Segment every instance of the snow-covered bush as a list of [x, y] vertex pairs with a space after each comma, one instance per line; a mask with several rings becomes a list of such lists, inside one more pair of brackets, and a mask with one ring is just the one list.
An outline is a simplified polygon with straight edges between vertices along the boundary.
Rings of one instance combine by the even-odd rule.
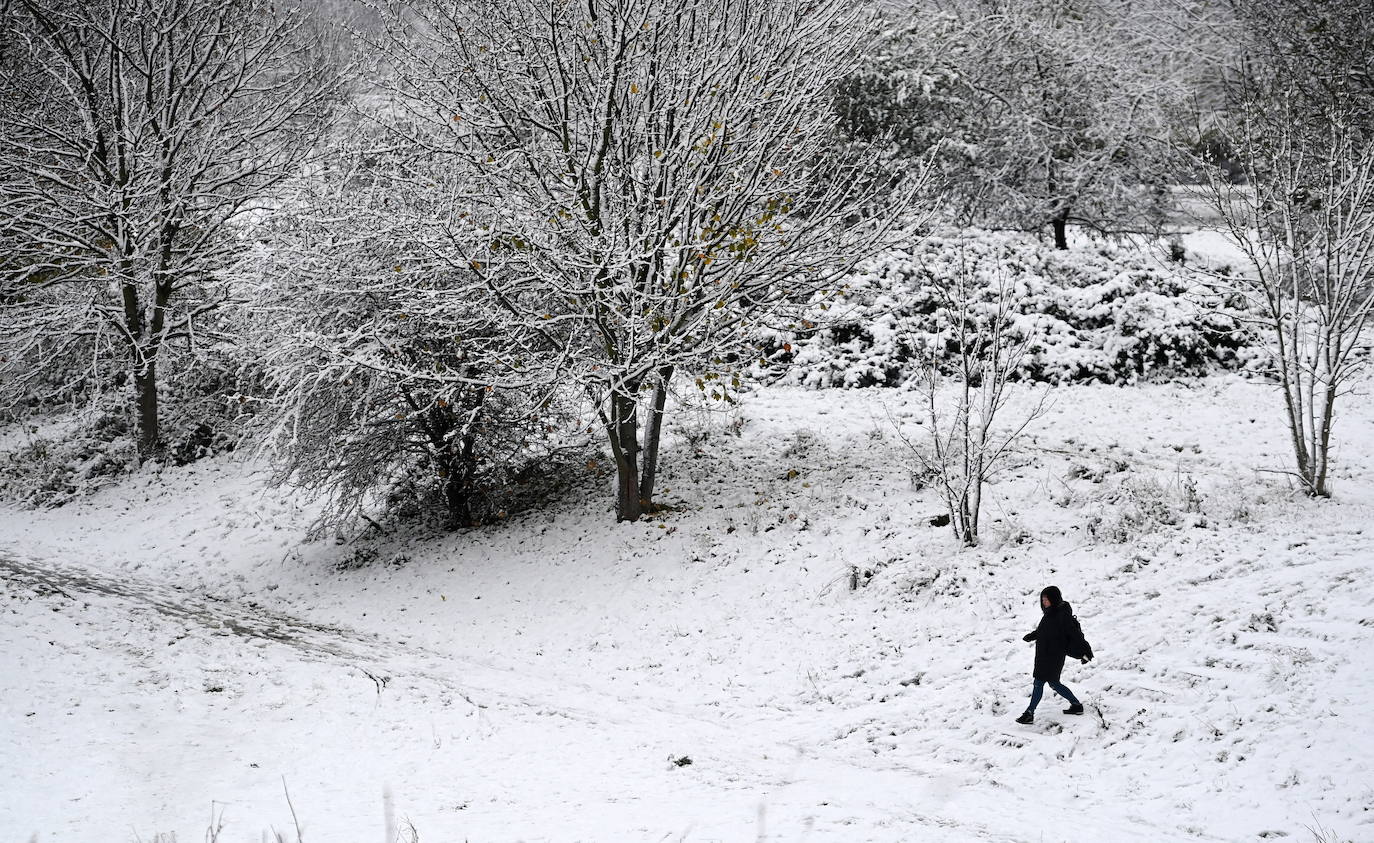
[[[34, 507], [60, 506], [111, 483], [146, 461], [137, 454], [134, 419], [127, 404], [128, 380], [121, 371], [107, 371], [103, 381], [78, 369], [67, 371], [64, 391], [33, 391], [23, 406], [12, 408], [4, 419], [26, 431], [19, 443], [0, 454], [0, 499]], [[233, 450], [241, 434], [241, 421], [253, 406], [243, 394], [252, 375], [231, 350], [194, 358], [168, 353], [164, 355], [163, 404], [157, 460], [179, 466], [221, 452]]]
[[186, 368], [169, 371], [163, 385], [165, 410], [162, 421], [162, 459], [175, 465], [182, 465], [223, 452], [233, 451], [248, 428], [254, 414], [260, 409], [265, 386], [262, 365], [245, 348], [227, 347], [204, 352]]
[[1009, 284], [1017, 305], [1012, 332], [1031, 340], [1012, 378], [1053, 383], [1084, 382], [1119, 383], [1243, 367], [1252, 356], [1226, 303], [1202, 289], [1182, 265], [1167, 265], [1143, 251], [1102, 241], [1070, 251], [1060, 251], [1022, 235], [976, 232], [959, 237], [931, 237], [907, 250], [892, 250], [861, 265], [839, 297], [816, 312], [812, 330], [770, 331], [761, 337], [766, 366], [756, 363], [751, 371], [758, 377], [785, 365], [784, 382], [817, 388], [901, 385], [918, 374], [928, 359], [947, 372], [954, 363], [954, 316], [943, 293], [960, 274], [969, 273], [983, 285], [973, 310], [991, 320], [1001, 285]]
[[1206, 523], [1201, 515], [1202, 501], [1198, 494], [1195, 481], [1189, 477], [1176, 478], [1170, 481], [1162, 481], [1157, 477], [1131, 475], [1108, 489], [1094, 507], [1085, 524], [1088, 535], [1096, 541], [1121, 544], [1154, 534], [1165, 528], [1189, 524], [1198, 525]]
[[1203, 510], [1211, 521], [1224, 524], [1249, 524], [1258, 523], [1275, 516], [1291, 512], [1295, 490], [1283, 484], [1251, 477], [1243, 479], [1239, 478], [1217, 484], [1208, 489], [1204, 503]]
[[[255, 286], [242, 331], [249, 354], [257, 357], [265, 401], [251, 435], [273, 455], [274, 479], [324, 500], [314, 533], [347, 532], [367, 521], [437, 517], [453, 529], [493, 521], [541, 501], [572, 480], [585, 462], [586, 422], [552, 375], [526, 364], [531, 350], [499, 306], [482, 298], [481, 285], [466, 272], [425, 260], [424, 229], [397, 208], [387, 209], [374, 196], [335, 188], [301, 197], [307, 211], [276, 221], [275, 251], [262, 257], [262, 280]], [[334, 222], [334, 216], [351, 221], [346, 231]]]
[[[506, 515], [542, 503], [580, 475], [587, 453], [585, 435], [562, 403], [519, 390], [489, 392], [479, 386], [418, 384], [386, 370], [372, 369], [335, 350], [303, 347], [278, 354], [270, 377], [276, 393], [264, 419], [270, 426], [264, 433], [274, 452], [275, 479], [326, 500], [314, 532], [347, 532], [359, 522], [381, 518], [441, 518], [446, 526], [456, 528], [499, 520]], [[457, 359], [462, 349], [453, 347], [447, 359]]]
[[709, 440], [718, 435], [740, 436], [746, 421], [738, 403], [710, 400], [703, 389], [687, 389], [678, 395], [674, 410], [673, 429], [684, 444], [693, 451], [700, 450]]
[[0, 500], [36, 507], [56, 507], [97, 490], [138, 464], [133, 427], [127, 412], [97, 412], [91, 420], [78, 424], [68, 434], [34, 436], [17, 448], [0, 455]]

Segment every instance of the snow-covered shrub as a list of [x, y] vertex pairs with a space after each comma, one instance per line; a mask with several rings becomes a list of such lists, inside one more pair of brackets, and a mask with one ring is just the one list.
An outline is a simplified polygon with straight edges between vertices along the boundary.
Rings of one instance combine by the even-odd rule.
[[745, 418], [738, 404], [710, 400], [704, 391], [699, 389], [686, 389], [678, 396], [672, 422], [672, 428], [686, 445], [693, 450], [699, 450], [714, 436], [721, 434], [738, 437], [741, 433], [745, 423]]
[[975, 232], [958, 237], [933, 236], [907, 250], [892, 250], [862, 264], [839, 295], [815, 313], [812, 329], [770, 330], [760, 337], [766, 366], [756, 363], [752, 371], [758, 377], [784, 364], [784, 382], [816, 388], [901, 385], [919, 373], [927, 359], [947, 370], [953, 363], [953, 316], [943, 293], [960, 275], [972, 275], [983, 287], [973, 310], [992, 319], [999, 291], [1008, 289], [1016, 304], [1013, 333], [1031, 340], [1014, 378], [1053, 383], [1086, 382], [1118, 383], [1239, 368], [1252, 357], [1227, 304], [1198, 285], [1185, 267], [1160, 261], [1141, 250], [1102, 241], [1069, 251], [1055, 250], [1025, 235]]
[[132, 426], [125, 412], [101, 412], [88, 422], [77, 425], [68, 435], [35, 437], [19, 447], [0, 455], [0, 499], [34, 507], [57, 507], [97, 490], [138, 464]]
[[1221, 524], [1249, 524], [1261, 521], [1276, 514], [1289, 512], [1292, 504], [1293, 489], [1285, 486], [1250, 478], [1245, 480], [1237, 479], [1215, 485], [1208, 490], [1202, 509], [1211, 521]]
[[163, 385], [162, 452], [165, 460], [175, 465], [182, 465], [213, 455], [234, 450], [260, 406], [265, 389], [263, 368], [247, 351], [234, 347], [203, 354], [184, 368], [168, 372]]
[[1064, 484], [1065, 499], [1056, 503], [1065, 506], [1081, 504], [1086, 515], [1084, 527], [1089, 537], [1096, 541], [1121, 544], [1149, 536], [1171, 527], [1201, 527], [1251, 524], [1290, 511], [1294, 490], [1266, 482], [1232, 480], [1208, 485], [1204, 491], [1190, 474], [1168, 477], [1124, 473], [1108, 476], [1106, 481], [1083, 475], [1077, 475], [1104, 485], [1084, 494]]
[[1130, 476], [1107, 491], [1101, 498], [1085, 524], [1088, 535], [1098, 541], [1121, 544], [1154, 534], [1165, 528], [1179, 525], [1199, 518], [1196, 514], [1200, 504], [1195, 488], [1187, 478], [1167, 483], [1153, 477]]
[[810, 429], [797, 429], [782, 451], [781, 456], [785, 459], [806, 462], [810, 461], [818, 449], [823, 450], [825, 446], [818, 434]]
[[[248, 398], [260, 391], [256, 364], [238, 347], [227, 342], [189, 352], [178, 345], [164, 347], [159, 356], [159, 418], [157, 448], [148, 456], [158, 461], [182, 465], [213, 454], [232, 450], [239, 439], [242, 419], [258, 405]], [[83, 419], [78, 424], [92, 429], [80, 436], [94, 436], [97, 441], [108, 435], [111, 419], [120, 418], [119, 424], [133, 423], [132, 409], [127, 406], [132, 385], [128, 372], [109, 361], [91, 362], [98, 354], [91, 344], [69, 347], [69, 355], [40, 360], [29, 354], [23, 365], [32, 367], [26, 377], [0, 385], [0, 423], [29, 424], [65, 414]], [[232, 334], [236, 324], [217, 320], [206, 323], [219, 333]]]
[[[552, 335], [529, 336], [473, 273], [438, 257], [429, 220], [451, 213], [441, 194], [402, 191], [415, 204], [395, 204], [393, 188], [366, 190], [343, 177], [302, 186], [299, 212], [276, 216], [263, 228], [271, 246], [260, 253], [240, 334], [261, 375], [262, 406], [251, 435], [273, 458], [275, 482], [292, 486], [323, 501], [313, 533], [348, 533], [368, 522], [433, 518], [454, 529], [498, 520], [584, 475], [588, 419], [579, 415], [584, 395], [540, 362]], [[379, 170], [356, 160], [351, 146], [337, 152], [374, 177], [404, 173], [407, 165], [391, 162]]]
[[[0, 368], [0, 424], [30, 420], [66, 411], [84, 403], [88, 404], [103, 392], [117, 387], [126, 376], [119, 367], [99, 360], [96, 341], [91, 338], [77, 337], [56, 350], [40, 343], [4, 349], [5, 360]], [[0, 297], [0, 314], [7, 303]], [[4, 328], [18, 333], [9, 325]]]
[[471, 389], [425, 390], [364, 368], [333, 367], [329, 358], [322, 357], [277, 371], [278, 397], [266, 419], [274, 425], [267, 433], [275, 455], [275, 482], [295, 486], [326, 501], [313, 533], [347, 533], [362, 522], [380, 519], [421, 520], [439, 519], [450, 529], [492, 522], [548, 501], [585, 473], [588, 447], [562, 405], [540, 405], [536, 396]]

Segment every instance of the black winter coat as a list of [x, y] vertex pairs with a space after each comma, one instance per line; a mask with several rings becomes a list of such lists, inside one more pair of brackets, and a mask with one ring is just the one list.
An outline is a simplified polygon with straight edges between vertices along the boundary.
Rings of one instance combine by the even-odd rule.
[[1045, 609], [1036, 630], [1024, 638], [1036, 642], [1036, 648], [1033, 677], [1038, 680], [1059, 681], [1066, 658], [1092, 658], [1092, 649], [1084, 637], [1080, 626], [1067, 602], [1060, 601]]

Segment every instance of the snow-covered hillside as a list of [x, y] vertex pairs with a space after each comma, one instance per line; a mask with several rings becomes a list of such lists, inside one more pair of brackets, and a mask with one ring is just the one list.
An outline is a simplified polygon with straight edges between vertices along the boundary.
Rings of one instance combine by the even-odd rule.
[[[1355, 396], [1339, 421], [1337, 499], [1318, 503], [1293, 494], [1279, 474], [1288, 450], [1270, 387], [1231, 377], [1186, 384], [1059, 387], [1016, 468], [992, 488], [984, 546], [968, 551], [928, 520], [942, 509], [933, 491], [915, 488], [894, 419], [918, 437], [918, 396], [894, 390], [813, 391], [773, 388], [747, 396], [740, 436], [721, 429], [695, 451], [676, 435], [661, 481], [672, 509], [649, 522], [613, 524], [605, 489], [496, 527], [444, 537], [396, 535], [376, 545], [370, 566], [337, 570], [361, 545], [301, 544], [310, 508], [269, 490], [251, 468], [225, 458], [138, 476], [57, 511], [0, 510], [0, 645], [7, 679], [0, 695], [0, 828], [6, 841], [202, 840], [212, 816], [222, 817], [221, 843], [258, 840], [271, 828], [303, 841], [714, 840], [1124, 841], [1374, 839], [1374, 438], [1374, 404]], [[1053, 582], [1073, 605], [1098, 658], [1064, 673], [1090, 714], [1067, 718], [1051, 696], [1030, 728], [1012, 723], [1028, 696], [1037, 593]]]

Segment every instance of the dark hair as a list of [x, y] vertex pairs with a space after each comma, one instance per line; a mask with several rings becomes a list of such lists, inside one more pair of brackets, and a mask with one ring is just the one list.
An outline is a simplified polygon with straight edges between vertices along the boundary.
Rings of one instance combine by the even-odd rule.
[[1051, 607], [1056, 606], [1063, 602], [1062, 595], [1058, 587], [1051, 585], [1042, 590], [1040, 594], [1041, 598], [1048, 598]]

